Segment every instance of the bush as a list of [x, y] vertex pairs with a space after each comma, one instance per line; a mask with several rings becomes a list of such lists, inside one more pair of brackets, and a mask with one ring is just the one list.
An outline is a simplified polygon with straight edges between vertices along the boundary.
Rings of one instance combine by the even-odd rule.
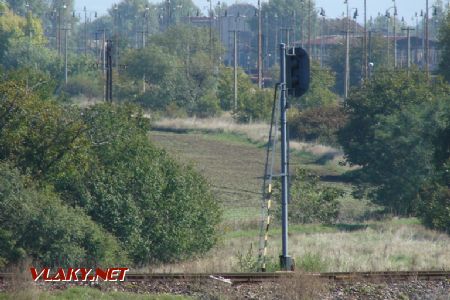
[[62, 90], [70, 96], [74, 96], [83, 95], [90, 100], [94, 98], [102, 98], [103, 94], [103, 90], [102, 86], [98, 83], [96, 79], [90, 78], [84, 75], [76, 75], [78, 76], [71, 77], [64, 89]]
[[[339, 212], [339, 198], [343, 196], [344, 192], [339, 188], [320, 185], [318, 176], [307, 173], [307, 171], [303, 169], [298, 169], [293, 177], [290, 190], [291, 194], [288, 213], [290, 222], [306, 224], [304, 223], [319, 223], [328, 224], [332, 223], [337, 219]], [[281, 204], [276, 207], [276, 214], [280, 220], [281, 217]], [[277, 196], [279, 199], [279, 188], [276, 189]]]
[[219, 114], [221, 111], [219, 100], [213, 91], [209, 91], [202, 97], [201, 97], [194, 107], [190, 113], [195, 116], [201, 118], [213, 117]]
[[273, 101], [272, 96], [272, 90], [267, 89], [265, 90], [261, 90], [255, 89], [248, 90], [238, 96], [238, 108], [234, 113], [234, 117], [237, 121], [246, 123], [249, 122], [258, 121], [269, 120], [271, 115]]
[[[85, 212], [98, 224], [118, 239], [135, 263], [162, 262], [178, 260], [206, 252], [216, 243], [217, 225], [220, 221], [220, 210], [204, 178], [191, 168], [182, 166], [176, 162], [165, 152], [153, 146], [148, 138], [149, 120], [144, 118], [141, 111], [130, 105], [117, 105], [101, 104], [82, 109], [71, 106], [64, 106], [52, 101], [40, 99], [14, 82], [0, 83], [0, 96], [5, 100], [0, 103], [0, 115], [6, 116], [0, 120], [0, 159], [9, 161], [23, 173], [27, 173], [34, 180], [45, 186], [51, 186], [67, 206], [74, 207], [74, 214]], [[1, 231], [0, 235], [8, 239], [9, 233]], [[59, 235], [53, 239], [64, 241], [64, 235]], [[62, 206], [63, 215], [69, 209]], [[52, 238], [43, 235], [43, 240]]]
[[337, 136], [337, 132], [346, 124], [346, 117], [343, 110], [340, 106], [335, 105], [331, 106], [326, 106], [307, 109], [303, 111], [294, 110], [288, 115], [289, 133], [291, 138], [295, 138], [306, 141], [334, 145], [338, 145]]
[[11, 264], [16, 264], [27, 257], [31, 257], [35, 263], [39, 263], [45, 266], [55, 266], [63, 256], [65, 262], [73, 268], [76, 262], [88, 257], [99, 266], [104, 266], [116, 264], [125, 264], [128, 260], [115, 238], [106, 232], [89, 218], [82, 209], [65, 206], [57, 196], [48, 189], [40, 189], [32, 184], [29, 178], [24, 177], [8, 163], [0, 163], [0, 267]]
[[421, 192], [421, 198], [427, 200], [421, 202], [420, 210], [419, 215], [424, 224], [428, 227], [444, 231], [450, 233], [450, 188], [446, 186], [442, 186], [438, 184], [435, 184], [425, 188]]

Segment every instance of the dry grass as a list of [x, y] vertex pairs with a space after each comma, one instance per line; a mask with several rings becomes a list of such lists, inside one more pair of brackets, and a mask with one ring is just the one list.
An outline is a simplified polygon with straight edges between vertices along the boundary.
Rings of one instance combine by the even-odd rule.
[[[420, 225], [400, 225], [393, 222], [375, 223], [368, 228], [351, 232], [345, 231], [334, 233], [290, 234], [289, 254], [296, 259], [297, 270], [320, 272], [340, 272], [374, 271], [431, 270], [450, 270], [450, 239], [448, 235], [429, 230]], [[237, 262], [237, 252], [245, 252], [253, 242], [253, 248], [257, 243], [257, 236], [249, 237], [232, 238], [224, 241], [203, 258], [181, 263], [161, 266], [156, 266], [140, 271], [165, 272], [225, 272], [240, 271]], [[269, 242], [269, 250], [268, 255], [272, 264], [277, 264], [279, 254], [281, 249], [279, 236], [271, 236]]]
[[268, 134], [269, 128], [267, 123], [263, 123], [240, 124], [235, 122], [229, 114], [225, 114], [221, 117], [209, 118], [166, 118], [162, 119], [155, 122], [154, 125], [159, 128], [176, 129], [196, 130], [201, 131], [230, 133], [246, 135], [251, 140], [255, 142], [266, 142], [268, 138]]
[[[260, 122], [258, 122], [247, 124], [236, 123], [229, 114], [222, 115], [224, 116], [212, 118], [165, 118], [157, 121], [153, 124], [159, 128], [172, 129], [194, 130], [213, 133], [228, 133], [242, 135], [246, 137], [253, 142], [260, 143], [266, 143], [268, 139], [269, 124]], [[304, 151], [317, 155], [331, 154], [337, 156], [341, 156], [342, 152], [332, 147], [314, 143], [308, 143], [296, 141], [291, 141], [290, 146], [293, 150]]]

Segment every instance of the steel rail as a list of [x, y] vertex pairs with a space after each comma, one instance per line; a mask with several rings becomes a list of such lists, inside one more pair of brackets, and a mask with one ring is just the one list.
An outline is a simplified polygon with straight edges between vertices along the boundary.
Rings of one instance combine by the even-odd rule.
[[[125, 276], [125, 281], [130, 282], [146, 282], [158, 280], [205, 280], [210, 279], [227, 280], [233, 284], [237, 283], [273, 281], [285, 278], [291, 278], [295, 276], [311, 276], [337, 282], [356, 281], [354, 280], [369, 281], [373, 280], [380, 281], [403, 281], [420, 280], [424, 281], [443, 280], [450, 280], [450, 271], [380, 271], [378, 272], [338, 272], [316, 273], [275, 272], [273, 273], [148, 273], [144, 274], [130, 273]], [[13, 273], [0, 273], [0, 281], [14, 280], [15, 276]]]

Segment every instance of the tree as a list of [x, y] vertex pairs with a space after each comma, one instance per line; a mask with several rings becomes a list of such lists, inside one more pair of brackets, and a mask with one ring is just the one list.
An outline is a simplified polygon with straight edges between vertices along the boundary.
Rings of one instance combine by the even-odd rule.
[[30, 15], [23, 17], [15, 14], [7, 8], [0, 6], [0, 62], [2, 62], [3, 58], [10, 48], [13, 42], [21, 40], [26, 40], [30, 45], [37, 44], [42, 44], [44, 40], [43, 30], [39, 19], [34, 18]]
[[311, 67], [311, 81], [310, 86], [308, 91], [305, 95], [298, 99], [292, 99], [291, 102], [299, 105], [301, 109], [314, 108], [325, 106], [336, 105], [338, 102], [338, 96], [332, 90], [335, 84], [336, 79], [334, 74], [329, 69], [320, 67], [318, 63], [312, 60]]
[[[344, 94], [345, 64], [345, 41], [344, 43], [334, 46], [330, 51], [330, 55], [326, 62], [326, 63], [336, 75], [336, 80], [335, 91], [340, 94]], [[350, 86], [357, 86], [361, 83], [362, 77], [362, 68], [363, 64], [362, 60], [363, 56], [363, 44], [361, 39], [352, 39], [350, 43], [350, 49], [349, 53], [350, 59]], [[386, 40], [381, 36], [373, 34], [370, 41], [371, 47], [369, 55], [370, 62], [374, 63], [374, 68], [375, 72], [381, 72], [389, 68], [389, 62], [387, 61], [386, 48]]]
[[[215, 91], [217, 75], [214, 69], [209, 50], [209, 41], [205, 29], [183, 26], [172, 26], [165, 33], [152, 36], [149, 46], [144, 49], [133, 50], [127, 53], [124, 61], [128, 66], [127, 71], [128, 77], [138, 83], [132, 92], [135, 96], [133, 100], [155, 110], [163, 111], [170, 105], [175, 105], [192, 115], [205, 116], [217, 114], [219, 101], [211, 91]], [[141, 92], [142, 82], [145, 74], [146, 82], [146, 93]], [[206, 107], [206, 111], [201, 110]]]
[[442, 110], [435, 109], [447, 99], [449, 87], [439, 82], [429, 85], [423, 73], [416, 70], [408, 76], [406, 72], [397, 72], [395, 77], [388, 74], [378, 74], [369, 82], [360, 89], [353, 92], [345, 103], [345, 109], [349, 119], [347, 123], [339, 133], [339, 140], [344, 150], [347, 161], [351, 164], [362, 167], [354, 173], [355, 177], [360, 185], [374, 201], [384, 205], [396, 213], [403, 215], [418, 214], [421, 203], [427, 203], [427, 199], [420, 199], [418, 196], [422, 187], [426, 185], [429, 180], [433, 180], [437, 165], [433, 162], [436, 149], [435, 144], [436, 125], [442, 122]]

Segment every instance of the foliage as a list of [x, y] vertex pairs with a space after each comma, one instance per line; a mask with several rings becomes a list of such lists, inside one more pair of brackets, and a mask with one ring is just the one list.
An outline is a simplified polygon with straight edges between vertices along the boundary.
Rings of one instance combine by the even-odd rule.
[[[332, 49], [330, 49], [330, 55], [327, 60], [326, 63], [336, 75], [335, 91], [340, 94], [344, 94], [345, 66], [345, 42], [336, 46]], [[374, 35], [371, 38], [371, 49], [369, 57], [370, 61], [374, 64], [374, 68], [372, 72], [383, 71], [387, 69], [392, 65], [392, 61], [388, 61], [388, 57], [386, 54], [386, 41], [382, 36]], [[362, 79], [362, 69], [361, 71], [363, 52], [363, 46], [361, 41], [359, 40], [352, 39], [349, 52], [350, 62], [350, 86], [358, 86]], [[392, 44], [389, 49], [393, 49]]]
[[446, 17], [443, 21], [440, 29], [439, 36], [439, 40], [441, 48], [441, 52], [440, 73], [447, 79], [445, 80], [450, 81], [450, 68], [448, 67], [448, 63], [450, 60], [450, 11], [447, 11], [447, 13]]
[[44, 40], [43, 30], [39, 19], [32, 17], [33, 16], [22, 17], [15, 14], [7, 8], [2, 8], [0, 15], [0, 61], [2, 61], [4, 56], [8, 51], [9, 49], [13, 49], [11, 44], [15, 41], [24, 40], [31, 44], [42, 44]]
[[70, 78], [64, 88], [64, 92], [70, 96], [74, 96], [83, 95], [90, 100], [94, 98], [102, 98], [103, 94], [103, 90], [102, 87], [96, 78], [93, 78], [89, 76], [83, 75], [78, 75]]
[[447, 178], [447, 185], [433, 184], [424, 187], [420, 192], [420, 197], [427, 200], [421, 201], [420, 210], [420, 215], [422, 220], [425, 225], [431, 228], [435, 228], [443, 231], [450, 232], [450, 186]]
[[71, 157], [83, 161], [83, 151], [87, 141], [83, 136], [85, 126], [79, 118], [80, 115], [70, 108], [65, 109], [52, 101], [43, 101], [35, 94], [30, 91], [19, 82], [15, 81], [8, 81], [0, 84], [0, 96], [2, 100], [0, 106], [0, 159], [9, 159], [21, 170], [39, 178], [44, 178], [53, 172], [56, 166], [63, 168], [68, 161], [64, 158]]
[[344, 126], [346, 122], [346, 117], [342, 107], [335, 105], [333, 105], [315, 108], [311, 108], [301, 111], [294, 109], [290, 110], [288, 117], [289, 134], [291, 138], [296, 138], [301, 140], [318, 142], [326, 144], [335, 145], [337, 144], [337, 131]]
[[240, 68], [237, 71], [237, 106], [235, 111], [234, 108], [234, 70], [231, 68], [222, 68], [220, 74], [219, 80], [218, 82], [217, 95], [220, 100], [220, 107], [224, 110], [234, 110], [234, 115], [235, 119], [241, 122], [248, 122], [260, 120], [269, 120], [272, 108], [272, 90], [268, 89], [259, 90], [251, 81], [249, 76]]
[[257, 270], [259, 266], [258, 265], [258, 260], [253, 250], [253, 244], [250, 244], [249, 248], [246, 253], [241, 253], [243, 252], [238, 251], [236, 255], [237, 263], [237, 271], [240, 272], [253, 272]]
[[22, 173], [28, 173], [34, 180], [54, 188], [66, 205], [76, 208], [80, 207], [97, 223], [114, 235], [136, 263], [177, 260], [205, 252], [213, 246], [216, 240], [216, 226], [220, 220], [220, 211], [204, 179], [190, 167], [180, 166], [163, 151], [154, 147], [147, 138], [148, 120], [142, 116], [142, 112], [129, 105], [114, 106], [110, 105], [98, 105], [82, 109], [69, 106], [62, 106], [53, 101], [41, 99], [18, 82], [8, 81], [0, 84], [0, 160], [9, 159]]
[[[319, 183], [319, 178], [316, 176], [309, 173], [304, 169], [297, 169], [291, 183], [291, 189], [290, 187], [291, 196], [289, 204], [289, 208], [288, 215], [290, 222], [305, 224], [306, 223], [314, 223], [331, 224], [337, 219], [339, 211], [339, 203], [338, 199], [344, 195], [344, 191], [336, 187], [326, 186]], [[281, 215], [281, 204], [276, 207], [276, 214], [280, 219]], [[276, 194], [276, 198], [279, 198], [279, 189], [275, 190]]]
[[113, 236], [107, 233], [87, 216], [81, 208], [71, 208], [63, 204], [59, 198], [48, 188], [40, 189], [30, 182], [30, 178], [23, 176], [8, 163], [0, 163], [0, 221], [1, 225], [0, 234], [0, 266], [14, 264], [27, 257], [31, 257], [34, 261], [46, 266], [53, 266], [58, 263], [58, 258], [64, 257], [65, 261], [72, 267], [76, 267], [73, 263], [81, 258], [89, 257], [100, 266], [110, 265], [120, 263], [126, 263], [127, 259], [117, 241]]
[[[209, 51], [209, 43], [205, 29], [185, 26], [173, 26], [163, 34], [153, 35], [150, 41], [151, 46], [141, 49], [129, 51], [123, 61], [128, 67], [126, 72], [129, 78], [137, 83], [134, 89], [135, 101], [154, 110], [164, 111], [168, 105], [176, 104], [180, 108], [184, 108], [190, 115], [207, 116], [218, 114], [218, 100], [213, 94], [216, 84], [216, 77]], [[145, 75], [146, 92], [141, 92], [142, 81]]]
[[335, 76], [329, 69], [320, 67], [318, 63], [312, 60], [311, 65], [311, 81], [310, 86], [308, 91], [305, 95], [298, 99], [293, 100], [295, 105], [298, 100], [301, 109], [310, 108], [315, 108], [325, 106], [336, 105], [338, 100], [338, 96], [332, 91], [335, 85]]
[[239, 98], [238, 107], [234, 114], [234, 118], [240, 122], [249, 122], [256, 121], [269, 120], [272, 108], [273, 100], [272, 89], [265, 89], [261, 90], [257, 89], [253, 89], [248, 91]]
[[[420, 213], [420, 205], [427, 205], [430, 199], [418, 197], [421, 188], [436, 180], [435, 175], [437, 170], [441, 169], [442, 163], [448, 156], [448, 150], [439, 152], [437, 146], [441, 143], [441, 149], [448, 149], [447, 139], [448, 131], [448, 122], [443, 118], [448, 102], [449, 87], [439, 81], [429, 86], [423, 74], [419, 72], [411, 72], [409, 76], [405, 73], [400, 72], [395, 76], [379, 74], [359, 90], [351, 94], [345, 105], [345, 109], [349, 120], [339, 133], [339, 140], [342, 145], [348, 162], [362, 167], [354, 173], [363, 191], [369, 192], [369, 196], [375, 201], [388, 207], [395, 213], [405, 215]], [[435, 162], [437, 153], [441, 153], [440, 163]]]

